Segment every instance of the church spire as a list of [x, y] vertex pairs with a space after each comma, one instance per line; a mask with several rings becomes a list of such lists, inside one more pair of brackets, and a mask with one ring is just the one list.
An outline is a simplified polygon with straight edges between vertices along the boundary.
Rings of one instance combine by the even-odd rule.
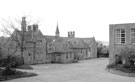
[[58, 21], [57, 24], [55, 35], [59, 37], [59, 33], [60, 34], [58, 26]]

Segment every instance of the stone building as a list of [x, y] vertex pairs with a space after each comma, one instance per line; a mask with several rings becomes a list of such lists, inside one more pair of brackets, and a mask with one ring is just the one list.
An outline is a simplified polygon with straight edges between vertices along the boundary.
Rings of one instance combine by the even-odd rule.
[[[48, 63], [70, 63], [75, 61], [73, 60], [79, 59], [77, 60], [82, 60], [92, 58], [96, 58], [97, 56], [97, 49], [96, 42], [94, 37], [90, 38], [76, 38], [75, 35], [75, 31], [72, 31], [68, 32], [68, 37], [62, 37], [61, 38], [59, 28], [57, 23], [57, 25], [56, 29], [55, 36], [45, 35], [43, 35], [39, 28], [37, 24], [29, 25], [27, 27], [25, 17], [22, 17], [21, 28], [21, 30], [15, 30], [11, 36], [10, 36], [8, 41], [11, 51], [10, 49], [10, 53], [11, 53], [16, 56], [22, 56], [21, 49], [22, 48], [16, 46], [19, 45], [22, 43], [23, 43], [23, 55], [24, 63], [27, 64], [31, 64]], [[16, 40], [18, 41], [14, 41], [14, 39]], [[24, 35], [23, 37], [21, 36]]]
[[[58, 27], [58, 23], [57, 25], [56, 32], [55, 31], [55, 36], [48, 36], [46, 35], [44, 36], [48, 45], [49, 46], [47, 46], [49, 50], [46, 51], [48, 51], [48, 55], [49, 53], [52, 57], [52, 62], [56, 61], [59, 62], [61, 61], [61, 63], [65, 63], [72, 62], [77, 59], [80, 60], [82, 60], [92, 58], [96, 58], [97, 56], [97, 47], [96, 42], [94, 37], [90, 38], [76, 38], [75, 35], [75, 31], [72, 31], [68, 32], [68, 37], [60, 37], [60, 32]], [[68, 61], [66, 59], [64, 60], [57, 61], [58, 57], [57, 57], [58, 55], [61, 59], [63, 55], [67, 57]], [[68, 58], [68, 55], [72, 55], [70, 56]]]
[[47, 47], [48, 45], [48, 51], [47, 49], [48, 53], [49, 54], [50, 54], [52, 59], [52, 63], [72, 63], [74, 60], [74, 54], [73, 50], [69, 48], [69, 44], [63, 39], [59, 38], [56, 39], [52, 41], [54, 42], [48, 44]]
[[36, 24], [26, 26], [26, 22], [25, 17], [22, 17], [21, 28], [21, 30], [15, 30], [11, 36], [10, 35], [8, 42], [6, 42], [10, 44], [7, 46], [10, 46], [10, 52], [12, 55], [21, 56], [22, 56], [21, 49], [22, 51], [22, 46], [23, 48], [23, 56], [24, 64], [33, 64], [44, 63], [49, 62], [46, 59], [46, 41], [42, 33], [38, 28], [38, 25]]
[[115, 61], [117, 57], [120, 53], [123, 48], [126, 47], [130, 47], [134, 46], [135, 42], [135, 23], [126, 23], [124, 24], [110, 24], [109, 27], [109, 63], [111, 64], [115, 63]]

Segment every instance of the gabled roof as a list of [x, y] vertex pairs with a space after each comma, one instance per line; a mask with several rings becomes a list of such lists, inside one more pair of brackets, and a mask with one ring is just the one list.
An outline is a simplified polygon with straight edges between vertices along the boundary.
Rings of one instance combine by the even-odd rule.
[[45, 38], [47, 43], [51, 43], [54, 39], [55, 41], [55, 36], [45, 35], [44, 34], [44, 38]]
[[[32, 43], [39, 39], [38, 38], [44, 39], [44, 38], [42, 38], [43, 36], [40, 30], [37, 31], [25, 31], [25, 33], [24, 33], [24, 41], [26, 41], [26, 44], [24, 44], [25, 47], [30, 47], [33, 46], [32, 44], [29, 43]], [[12, 40], [14, 42], [14, 45], [16, 45], [16, 43], [15, 42], [17, 42], [18, 43], [18, 45], [21, 44], [21, 40], [20, 39], [22, 38], [22, 31], [19, 30], [15, 30], [11, 36], [11, 37], [10, 37], [11, 39], [10, 40]], [[11, 43], [11, 41], [8, 42]], [[27, 44], [28, 42], [29, 44]], [[15, 42], [14, 41], [15, 41]]]
[[66, 43], [55, 42], [54, 44], [55, 50], [55, 52], [73, 52], [68, 46]]
[[60, 53], [73, 52], [72, 48], [71, 50], [69, 46], [69, 45], [64, 39], [60, 38], [58, 39], [56, 39], [51, 42], [52, 47], [53, 45], [54, 51], [50, 53], [52, 53], [56, 52]]
[[60, 43], [65, 42], [69, 45], [69, 48], [79, 48], [77, 49], [82, 48], [89, 48], [89, 45], [91, 45], [94, 38], [72, 38], [64, 37], [60, 37], [56, 38], [55, 36], [44, 35], [46, 36], [44, 36], [48, 44], [49, 43], [50, 43], [54, 41], [57, 42], [62, 42]]
[[71, 46], [69, 47], [72, 48], [88, 48], [89, 47], [84, 41], [80, 39], [74, 38], [75, 39], [70, 39], [68, 40]]
[[91, 38], [79, 38], [82, 40], [88, 45], [92, 45], [93, 43], [94, 41], [95, 43], [95, 38], [93, 37]]

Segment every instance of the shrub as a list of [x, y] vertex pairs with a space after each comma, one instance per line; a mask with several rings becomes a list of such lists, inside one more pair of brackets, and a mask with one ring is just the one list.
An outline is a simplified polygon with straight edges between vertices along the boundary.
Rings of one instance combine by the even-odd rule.
[[14, 68], [18, 66], [22, 65], [21, 57], [15, 56], [9, 56], [0, 60], [0, 66], [6, 67], [10, 62], [10, 66]]
[[133, 72], [135, 72], [135, 65], [123, 65], [124, 68], [132, 71]]
[[115, 64], [111, 64], [107, 65], [107, 67], [108, 69], [113, 68], [117, 67], [116, 66]]
[[[32, 76], [37, 76], [37, 74], [34, 73], [29, 73], [29, 72], [21, 72], [21, 71], [15, 71], [15, 70], [11, 70], [10, 73], [9, 72], [7, 73], [7, 71], [4, 71], [3, 69], [0, 70], [0, 72], [3, 72], [4, 75], [0, 75], [0, 82], [2, 81], [11, 80], [11, 79], [15, 79], [15, 78], [22, 78], [22, 77], [32, 77]], [[5, 72], [5, 73], [4, 73]]]
[[119, 55], [122, 57], [121, 59], [126, 61], [125, 64], [130, 65], [134, 65], [135, 53], [135, 47], [124, 47], [121, 51]]
[[109, 64], [111, 65], [107, 65], [108, 70], [109, 69], [113, 69], [121, 71], [127, 73], [135, 73], [135, 66], [133, 65], [121, 64], [121, 65]]
[[15, 75], [16, 71], [15, 69], [11, 69], [7, 67], [4, 71], [3, 69], [2, 75], [4, 76], [11, 75]]

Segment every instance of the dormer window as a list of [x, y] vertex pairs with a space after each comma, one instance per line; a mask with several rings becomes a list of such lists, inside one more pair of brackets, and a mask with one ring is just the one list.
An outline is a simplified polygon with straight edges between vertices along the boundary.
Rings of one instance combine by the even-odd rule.
[[79, 43], [77, 42], [79, 41], [74, 41], [75, 44]]
[[54, 43], [56, 41], [54, 40], [51, 42]]

